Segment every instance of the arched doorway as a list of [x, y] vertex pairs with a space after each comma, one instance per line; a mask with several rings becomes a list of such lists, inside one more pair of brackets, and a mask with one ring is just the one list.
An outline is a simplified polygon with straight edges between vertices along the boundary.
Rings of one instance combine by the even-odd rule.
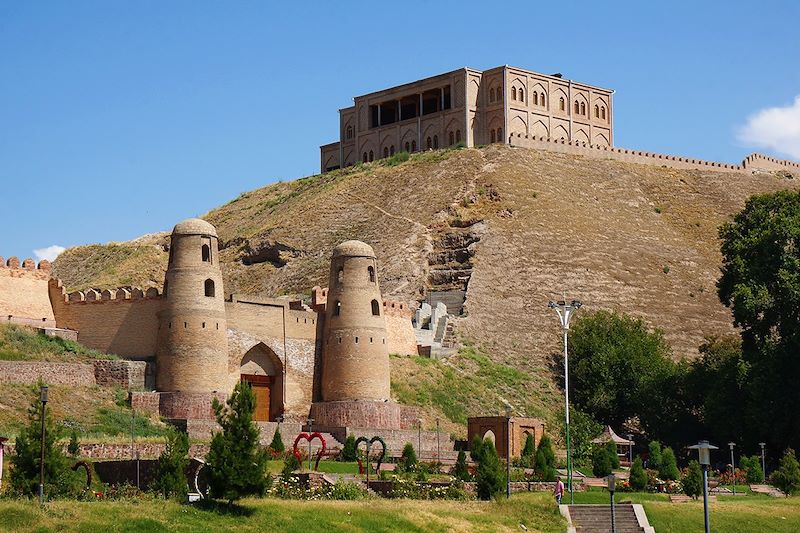
[[272, 421], [283, 412], [283, 368], [281, 362], [275, 353], [263, 343], [259, 343], [246, 352], [241, 361], [240, 368], [241, 380], [250, 384], [256, 396], [256, 402], [254, 420], [259, 421]]

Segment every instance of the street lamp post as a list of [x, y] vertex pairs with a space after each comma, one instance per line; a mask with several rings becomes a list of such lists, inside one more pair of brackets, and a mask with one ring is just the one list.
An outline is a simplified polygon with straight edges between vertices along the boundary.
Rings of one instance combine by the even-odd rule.
[[733, 488], [733, 495], [737, 494], [736, 493], [736, 484], [735, 471], [734, 452], [735, 442], [729, 442], [728, 444], [730, 449], [731, 455], [731, 468]]
[[45, 437], [46, 439], [45, 430], [46, 406], [48, 399], [48, 386], [42, 386], [40, 390], [41, 414], [41, 430], [40, 453], [40, 470], [39, 497], [40, 505], [43, 505], [44, 501], [44, 471], [45, 449]]
[[[311, 451], [311, 438], [309, 438], [308, 440], [308, 444], [309, 466], [309, 472], [312, 468]], [[313, 433], [312, 425], [314, 421], [314, 419], [308, 416], [307, 421], [309, 435]]]
[[509, 499], [511, 494], [511, 457], [512, 453], [511, 448], [511, 423], [512, 407], [507, 404], [505, 409], [506, 415], [506, 436], [507, 444], [506, 448], [507, 456], [507, 488], [506, 486], [507, 499]]
[[437, 454], [436, 458], [437, 464], [437, 469], [441, 463], [440, 452], [440, 418], [438, 417], [436, 418], [437, 446]]
[[567, 463], [567, 475], [568, 489], [570, 493], [570, 503], [574, 505], [574, 496], [572, 478], [572, 473], [569, 424], [570, 424], [569, 411], [569, 383], [568, 360], [568, 339], [569, 323], [572, 316], [582, 305], [580, 301], [576, 300], [572, 300], [569, 304], [564, 300], [556, 302], [550, 301], [548, 307], [554, 309], [558, 316], [563, 331], [565, 388], [565, 425], [566, 441]]
[[710, 463], [710, 450], [718, 449], [718, 447], [712, 445], [706, 440], [701, 440], [698, 444], [687, 447], [690, 449], [694, 449], [698, 450], [699, 458], [699, 462], [701, 466], [703, 475], [703, 489], [704, 515], [705, 533], [710, 533], [710, 526], [708, 500], [708, 471]]
[[763, 472], [765, 481], [767, 478], [767, 474], [765, 464], [765, 447], [766, 443], [764, 442], [760, 442], [759, 445], [761, 449], [762, 473]]
[[421, 431], [422, 419], [418, 417], [417, 423], [418, 421], [418, 449], [417, 449], [419, 456], [419, 460], [421, 461], [423, 457], [422, 453], [421, 442]]
[[628, 433], [627, 438], [628, 436], [629, 446], [629, 467], [632, 467], [633, 459], [633, 444], [634, 446], [633, 438], [633, 434]]
[[614, 496], [616, 485], [616, 479], [615, 474], [611, 473], [607, 478], [608, 485], [608, 489], [610, 494], [611, 518], [611, 527], [612, 533], [616, 533], [615, 514], [615, 505]]

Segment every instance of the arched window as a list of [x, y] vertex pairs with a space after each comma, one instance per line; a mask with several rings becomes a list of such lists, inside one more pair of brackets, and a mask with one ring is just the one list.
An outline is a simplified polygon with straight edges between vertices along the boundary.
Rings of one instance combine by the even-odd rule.
[[565, 101], [563, 97], [561, 97], [560, 100], [560, 109], [561, 111], [565, 111]]
[[375, 281], [375, 270], [373, 266], [368, 266], [368, 271], [369, 281], [374, 283]]
[[371, 303], [372, 311], [372, 315], [375, 316], [380, 316], [380, 309], [379, 302], [375, 299], [373, 299]]
[[426, 141], [427, 145], [427, 148], [430, 149], [432, 148], [432, 140], [430, 136], [428, 136]]
[[512, 100], [516, 100], [517, 98], [517, 92], [516, 88], [512, 87], [512, 93], [511, 91]]
[[601, 108], [601, 117], [602, 119], [606, 119], [606, 109], [603, 105]]
[[503, 138], [502, 128], [498, 128], [497, 131], [497, 141], [500, 142], [505, 142]]
[[390, 148], [390, 155], [394, 155], [395, 151], [395, 149], [394, 145], [391, 145]]
[[439, 146], [438, 141], [438, 135], [434, 135], [433, 140], [433, 147], [437, 150]]
[[540, 93], [540, 104], [543, 106], [547, 105], [546, 104], [545, 95], [542, 91], [542, 93]]
[[490, 132], [490, 141], [491, 143], [495, 143], [496, 141], [496, 132], [493, 128]]
[[363, 155], [362, 161], [363, 163], [367, 163], [368, 161], [368, 157], [367, 152], [364, 152]]
[[383, 154], [383, 156], [384, 158], [388, 157], [389, 153], [389, 151], [388, 147], [384, 147]]
[[460, 143], [461, 141], [461, 134], [460, 129], [458, 130], [456, 130], [456, 134], [455, 135], [456, 139], [456, 143]]
[[492, 88], [490, 89], [489, 98], [490, 102], [493, 102], [495, 99], [495, 92], [494, 88]]
[[334, 302], [333, 312], [334, 316], [340, 316], [341, 314], [341, 302], [337, 301]]
[[209, 279], [207, 279], [204, 283], [205, 296], [208, 297], [214, 297], [215, 295], [215, 285], [213, 280]]
[[406, 141], [404, 147], [406, 152], [409, 152], [409, 143], [407, 142]]
[[539, 103], [539, 99], [538, 94], [539, 93], [535, 92], [533, 94], [533, 101], [534, 105], [538, 105]]
[[343, 267], [339, 267], [338, 271], [337, 272], [337, 283], [342, 283], [343, 281]]
[[451, 131], [449, 133], [449, 145], [453, 145], [455, 142], [455, 138], [454, 133], [455, 132]]
[[353, 136], [353, 130], [352, 126], [348, 126], [346, 130], [346, 139], [350, 140]]
[[600, 117], [600, 113], [599, 106], [595, 104], [594, 109], [595, 118], [599, 118]]
[[210, 248], [207, 244], [203, 244], [202, 248], [201, 249], [201, 253], [202, 261], [205, 262], [209, 262], [211, 261], [210, 256]]
[[374, 155], [372, 150], [370, 150], [369, 153], [369, 162], [372, 162], [374, 159]]
[[412, 152], [416, 152], [417, 148], [416, 145], [416, 141], [414, 140], [412, 140], [411, 146], [411, 150]]
[[525, 101], [524, 96], [524, 89], [519, 89], [519, 99], [522, 103], [523, 102]]
[[585, 103], [581, 102], [580, 105], [580, 114], [585, 116], [586, 114], [586, 108]]
[[580, 111], [579, 101], [578, 103], [577, 99], [574, 103], [574, 113], [578, 114]]

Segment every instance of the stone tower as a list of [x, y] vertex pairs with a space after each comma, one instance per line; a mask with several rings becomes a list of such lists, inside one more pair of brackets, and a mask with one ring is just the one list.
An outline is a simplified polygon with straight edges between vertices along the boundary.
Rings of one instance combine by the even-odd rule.
[[156, 352], [156, 389], [163, 392], [196, 393], [226, 392], [229, 387], [227, 330], [223, 286], [218, 254], [218, 239], [215, 228], [207, 222], [194, 218], [180, 222], [173, 229], [163, 293], [165, 300], [159, 315], [159, 328]]
[[373, 249], [361, 241], [347, 241], [334, 248], [331, 262], [324, 331], [321, 394], [323, 402], [352, 401], [387, 401], [390, 397], [390, 374], [386, 327], [381, 296], [377, 278], [376, 258]]

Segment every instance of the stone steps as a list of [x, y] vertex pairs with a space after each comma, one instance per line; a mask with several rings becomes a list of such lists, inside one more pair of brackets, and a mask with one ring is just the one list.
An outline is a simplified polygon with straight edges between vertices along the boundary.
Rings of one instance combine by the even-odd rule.
[[[606, 533], [611, 530], [612, 520], [610, 505], [568, 505], [570, 520], [578, 533]], [[632, 504], [617, 504], [615, 507], [614, 520], [617, 533], [644, 533], [645, 529], [640, 526]]]

